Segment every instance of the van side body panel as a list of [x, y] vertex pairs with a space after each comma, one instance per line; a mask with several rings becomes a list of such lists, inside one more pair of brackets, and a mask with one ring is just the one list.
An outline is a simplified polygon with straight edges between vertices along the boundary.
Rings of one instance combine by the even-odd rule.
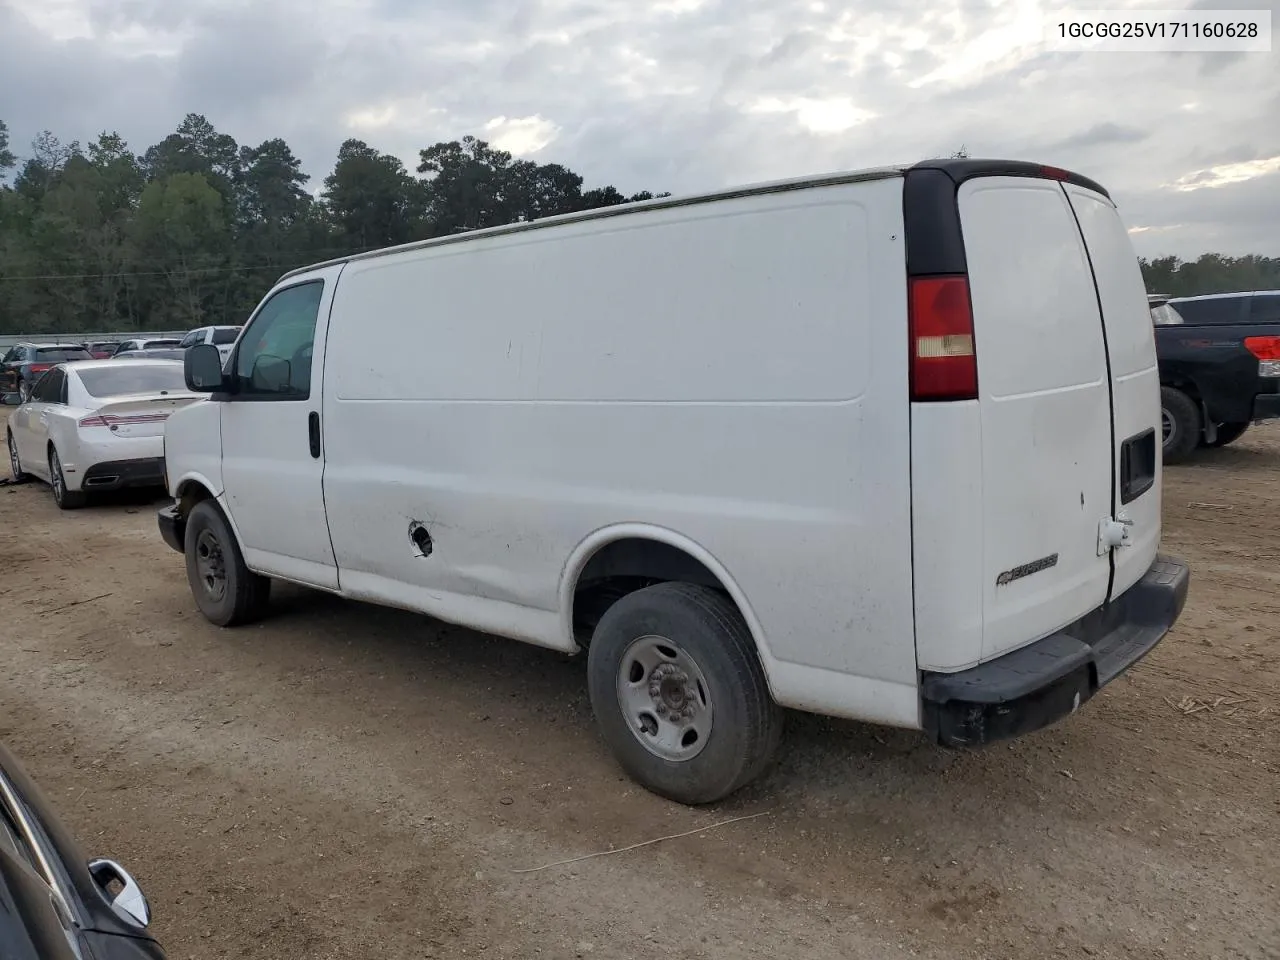
[[[906, 726], [920, 725], [913, 629], [906, 343], [902, 192], [901, 177], [731, 198], [427, 247], [349, 263], [335, 292], [329, 332], [324, 399], [325, 501], [343, 592], [561, 649], [575, 648], [567, 623], [573, 555], [597, 532], [622, 523], [671, 532], [713, 560], [733, 594], [744, 599], [774, 696], [785, 705]], [[387, 346], [374, 357], [366, 348], [370, 340]]]

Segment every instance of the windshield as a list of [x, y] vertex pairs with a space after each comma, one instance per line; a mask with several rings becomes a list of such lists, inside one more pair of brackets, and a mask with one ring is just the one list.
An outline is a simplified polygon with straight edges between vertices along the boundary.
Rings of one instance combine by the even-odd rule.
[[1151, 312], [1154, 325], [1180, 325], [1184, 323], [1184, 319], [1172, 305], [1166, 303], [1156, 307], [1152, 308]]
[[215, 328], [212, 333], [212, 343], [215, 345], [224, 345], [234, 343], [240, 332], [241, 327], [226, 327], [224, 328]]
[[169, 392], [186, 392], [183, 368], [181, 364], [175, 362], [120, 365], [81, 370], [79, 376], [86, 390], [92, 397], [103, 398], [131, 394]]
[[92, 359], [88, 351], [81, 348], [66, 348], [50, 347], [50, 348], [36, 348], [36, 362], [55, 363], [59, 362]]

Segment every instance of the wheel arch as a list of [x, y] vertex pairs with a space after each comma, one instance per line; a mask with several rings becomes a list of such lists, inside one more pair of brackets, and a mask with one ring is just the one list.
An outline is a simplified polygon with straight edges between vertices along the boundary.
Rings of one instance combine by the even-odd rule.
[[213, 486], [207, 479], [198, 474], [189, 474], [178, 481], [174, 488], [175, 498], [178, 503], [179, 509], [183, 517], [187, 516], [196, 504], [206, 499], [218, 499]]
[[561, 627], [564, 636], [575, 640], [575, 605], [581, 588], [591, 581], [594, 571], [610, 576], [697, 583], [725, 591], [743, 617], [767, 678], [771, 661], [761, 625], [744, 592], [723, 563], [711, 552], [688, 536], [657, 525], [633, 522], [598, 529], [583, 539], [572, 552], [562, 574], [559, 592]]
[[235, 518], [227, 506], [221, 493], [215, 492], [217, 488], [207, 477], [197, 472], [188, 472], [173, 486], [180, 514], [184, 522], [196, 505], [207, 500], [212, 501], [226, 521], [241, 550], [244, 542]]

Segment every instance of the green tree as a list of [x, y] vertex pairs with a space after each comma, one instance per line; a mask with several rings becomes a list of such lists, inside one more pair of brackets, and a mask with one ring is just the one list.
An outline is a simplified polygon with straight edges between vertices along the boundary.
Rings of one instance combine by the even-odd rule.
[[325, 202], [340, 242], [349, 249], [364, 249], [406, 242], [424, 234], [423, 214], [425, 197], [422, 185], [411, 177], [397, 158], [379, 152], [362, 141], [350, 138], [340, 147], [335, 168], [325, 181]]
[[228, 209], [235, 209], [238, 203], [238, 187], [242, 172], [239, 147], [233, 138], [219, 132], [203, 115], [191, 113], [186, 116], [175, 132], [147, 150], [142, 157], [142, 166], [149, 180], [156, 180], [179, 173], [201, 174], [219, 193]]
[[9, 133], [6, 123], [0, 119], [0, 177], [2, 177], [16, 165], [16, 157], [9, 149]]
[[226, 289], [230, 226], [223, 197], [202, 173], [176, 173], [159, 180], [153, 180], [142, 191], [133, 220], [130, 239], [138, 261], [153, 266], [156, 277], [141, 271], [134, 275], [134, 288], [152, 326], [174, 328], [198, 326], [206, 322], [220, 322]]
[[1280, 258], [1271, 258], [1251, 255], [1238, 258], [1233, 258], [1214, 253], [1205, 253], [1194, 261], [1185, 261], [1172, 256], [1140, 261], [1148, 292], [1173, 296], [1188, 296], [1265, 289], [1280, 289]]

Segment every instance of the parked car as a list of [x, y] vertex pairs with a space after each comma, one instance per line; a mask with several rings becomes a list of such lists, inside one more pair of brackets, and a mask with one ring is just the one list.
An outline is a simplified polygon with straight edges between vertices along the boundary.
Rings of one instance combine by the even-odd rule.
[[142, 338], [128, 340], [121, 343], [116, 349], [114, 356], [127, 352], [158, 349], [170, 349], [179, 347], [181, 343], [180, 338]]
[[[756, 777], [776, 749], [785, 707], [917, 729], [945, 745], [977, 745], [1031, 731], [1069, 714], [1155, 646], [1180, 613], [1187, 593], [1187, 566], [1161, 555], [1159, 382], [1142, 276], [1125, 228], [1103, 187], [1063, 170], [1005, 161], [940, 160], [599, 210], [428, 240], [288, 272], [253, 313], [225, 368], [212, 345], [191, 346], [184, 361], [188, 387], [211, 395], [174, 413], [164, 433], [172, 505], [159, 512], [161, 536], [183, 554], [196, 605], [211, 622], [229, 627], [262, 614], [273, 576], [571, 653], [586, 647], [588, 689], [600, 731], [625, 770], [652, 791], [688, 804], [717, 800]], [[395, 344], [370, 363], [367, 343]]]
[[243, 327], [237, 326], [208, 326], [193, 329], [182, 339], [180, 346], [185, 349], [200, 343], [212, 344], [217, 346], [224, 361], [229, 357], [232, 347]]
[[126, 359], [164, 359], [181, 361], [185, 354], [185, 349], [176, 347], [160, 347], [143, 350], [130, 350], [121, 352], [110, 358], [115, 360]]
[[1221, 447], [1241, 437], [1252, 423], [1280, 417], [1280, 291], [1259, 291], [1184, 298], [1154, 298], [1150, 301], [1162, 387], [1162, 433], [1165, 462], [1185, 462], [1199, 446]]
[[84, 344], [84, 348], [89, 351], [93, 359], [105, 359], [111, 357], [116, 351], [120, 345], [120, 341], [93, 341]]
[[65, 343], [19, 343], [9, 349], [0, 362], [0, 393], [18, 393], [20, 401], [26, 401], [36, 381], [53, 366], [60, 362], [92, 359], [91, 354], [79, 344]]
[[148, 931], [151, 908], [137, 883], [120, 865], [109, 859], [87, 859], [55, 814], [47, 800], [7, 749], [0, 745], [0, 905], [0, 956], [8, 960], [164, 960], [164, 953]]
[[7, 424], [7, 442], [13, 479], [19, 482], [31, 474], [49, 483], [58, 506], [66, 510], [83, 506], [88, 493], [140, 486], [164, 486], [164, 422], [173, 411], [199, 398], [185, 388], [182, 365], [172, 360], [110, 360], [60, 364], [50, 370], [38, 381], [29, 400], [12, 412]]

